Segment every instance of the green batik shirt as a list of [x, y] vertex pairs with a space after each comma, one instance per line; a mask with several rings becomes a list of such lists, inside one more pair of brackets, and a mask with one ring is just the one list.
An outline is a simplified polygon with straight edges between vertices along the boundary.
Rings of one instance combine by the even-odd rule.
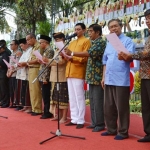
[[90, 49], [88, 51], [89, 55], [87, 64], [86, 73], [86, 83], [96, 85], [100, 85], [101, 83], [103, 72], [103, 68], [102, 59], [103, 55], [106, 45], [106, 41], [104, 40], [100, 37], [99, 38], [93, 41], [92, 40], [92, 45]]

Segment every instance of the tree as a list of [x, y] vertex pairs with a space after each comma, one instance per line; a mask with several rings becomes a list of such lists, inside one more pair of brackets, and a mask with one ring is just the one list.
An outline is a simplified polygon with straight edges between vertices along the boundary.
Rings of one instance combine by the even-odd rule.
[[0, 31], [2, 32], [6, 31], [6, 33], [9, 29], [10, 30], [7, 22], [5, 18], [6, 13], [8, 13], [6, 11], [9, 7], [10, 9], [14, 1], [12, 0], [0, 0]]
[[16, 21], [18, 25], [24, 28], [25, 32], [30, 32], [35, 33], [36, 27], [36, 23], [39, 21], [44, 21], [46, 20], [46, 16], [44, 4], [44, 0], [43, 1], [39, 0], [19, 0], [17, 4], [17, 11], [16, 9], [17, 16]]
[[49, 34], [51, 30], [51, 25], [49, 21], [41, 21], [43, 22], [38, 22], [37, 24], [37, 28], [36, 33], [39, 34], [45, 35], [49, 36]]

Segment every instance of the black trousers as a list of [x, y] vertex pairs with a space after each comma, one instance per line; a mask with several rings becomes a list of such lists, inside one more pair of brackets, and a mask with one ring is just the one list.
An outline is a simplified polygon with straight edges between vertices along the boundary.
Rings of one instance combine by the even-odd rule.
[[1, 100], [0, 98], [1, 106], [9, 106], [10, 99], [9, 98], [9, 80], [6, 76], [5, 78], [0, 78], [0, 92], [1, 98], [0, 96]]
[[44, 104], [44, 114], [45, 116], [50, 114], [49, 110], [50, 108], [50, 96], [51, 82], [48, 82], [48, 84], [43, 84], [41, 81], [42, 92], [42, 96]]
[[10, 77], [9, 80], [9, 88], [10, 96], [10, 100], [13, 106], [14, 102], [16, 95], [15, 93], [16, 89], [16, 84], [17, 80], [16, 77]]
[[105, 85], [104, 94], [104, 115], [107, 128], [107, 132], [111, 134], [117, 134], [123, 137], [128, 137], [128, 133], [130, 113], [129, 104], [130, 91], [130, 87], [118, 86]]
[[150, 136], [150, 79], [142, 79], [141, 82], [141, 95], [142, 111], [142, 115], [144, 128], [144, 132], [145, 132], [147, 136]]
[[93, 126], [105, 127], [104, 118], [104, 111], [103, 107], [104, 103], [104, 91], [101, 85], [95, 85], [89, 84], [89, 93], [90, 105], [91, 117], [91, 121]]

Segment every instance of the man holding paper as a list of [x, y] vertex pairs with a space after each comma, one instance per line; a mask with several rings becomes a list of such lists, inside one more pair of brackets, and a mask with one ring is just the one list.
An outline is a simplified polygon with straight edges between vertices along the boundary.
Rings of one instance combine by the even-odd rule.
[[16, 79], [20, 80], [21, 84], [21, 88], [19, 89], [21, 89], [19, 102], [19, 106], [23, 107], [20, 111], [30, 112], [31, 110], [30, 95], [29, 90], [28, 73], [28, 67], [26, 66], [26, 62], [28, 61], [32, 48], [33, 47], [30, 47], [27, 43], [25, 38], [21, 39], [19, 39], [19, 44], [21, 48], [23, 51], [23, 53], [19, 60], [18, 65], [17, 73], [16, 75]]
[[85, 122], [84, 118], [85, 112], [85, 105], [84, 86], [84, 82], [86, 69], [87, 61], [87, 57], [79, 57], [73, 56], [73, 53], [76, 52], [81, 52], [86, 51], [90, 48], [91, 44], [90, 40], [83, 36], [86, 30], [86, 26], [82, 23], [77, 23], [75, 26], [75, 33], [77, 33], [77, 39], [73, 41], [69, 44], [68, 48], [65, 48], [71, 51], [72, 51], [71, 58], [69, 58], [67, 63], [66, 70], [66, 74], [68, 86], [69, 94], [69, 100], [71, 115], [71, 122], [65, 125], [68, 126], [76, 125], [76, 128], [79, 129], [84, 127], [84, 122]]
[[[123, 51], [129, 53], [127, 52], [133, 53], [135, 49], [135, 45], [134, 44], [130, 38], [125, 36], [121, 31], [122, 29], [122, 22], [118, 19], [113, 19], [108, 22], [108, 27], [110, 31], [110, 36], [114, 36], [114, 32], [117, 36], [112, 37], [106, 36], [108, 41], [106, 47], [103, 57], [103, 78], [101, 83], [104, 88], [104, 115], [107, 128], [107, 131], [101, 134], [103, 136], [116, 135], [114, 139], [117, 140], [122, 140], [128, 138], [129, 118], [129, 107], [130, 85], [130, 62], [122, 61], [118, 60], [118, 52]], [[117, 48], [119, 47], [120, 49]], [[118, 121], [118, 126], [117, 124]]]
[[[140, 69], [141, 87], [141, 93], [142, 111], [142, 115], [144, 130], [145, 134], [144, 138], [138, 140], [138, 142], [150, 142], [150, 36], [149, 36], [145, 44], [144, 50], [134, 54], [127, 54], [123, 52], [122, 51], [119, 55], [119, 59], [121, 60], [130, 61], [134, 59], [139, 60], [140, 60]], [[150, 9], [148, 9], [144, 14], [146, 20], [146, 24], [150, 30]]]
[[[55, 41], [55, 44], [57, 48], [55, 51], [54, 61], [51, 60], [53, 59], [49, 59], [45, 57], [44, 56], [44, 61], [50, 63], [51, 61], [50, 67], [51, 65], [50, 80], [52, 86], [51, 87], [51, 93], [50, 112], [53, 113], [54, 118], [50, 119], [53, 120], [51, 121], [58, 120], [58, 115], [56, 114], [56, 110], [55, 110], [58, 104], [58, 100], [59, 102], [59, 122], [61, 123], [65, 123], [67, 120], [67, 116], [69, 100], [68, 91], [67, 80], [65, 76], [66, 66], [67, 62], [64, 57], [64, 54], [62, 57], [62, 54], [58, 55], [59, 50], [60, 50], [64, 47], [65, 39], [65, 35], [61, 32], [57, 32], [59, 33], [55, 33], [54, 32], [53, 37]], [[59, 92], [58, 89], [58, 85], [59, 83]], [[58, 64], [58, 69], [57, 67]], [[58, 84], [57, 83], [58, 81]]]
[[33, 83], [32, 83], [34, 79], [38, 76], [40, 64], [39, 64], [38, 60], [34, 54], [34, 51], [38, 50], [41, 54], [43, 52], [40, 49], [40, 45], [38, 41], [37, 42], [36, 37], [35, 35], [30, 33], [26, 37], [27, 44], [31, 46], [32, 48], [32, 49], [28, 62], [26, 64], [29, 68], [28, 76], [29, 84], [30, 97], [32, 110], [31, 115], [34, 116], [41, 115], [42, 111], [42, 95], [39, 81], [37, 80]]
[[5, 108], [9, 106], [9, 101], [10, 103], [9, 96], [9, 81], [6, 75], [7, 71], [8, 67], [7, 69], [7, 66], [3, 60], [7, 61], [8, 63], [9, 61], [9, 54], [7, 53], [3, 44], [1, 44], [0, 47], [0, 106], [1, 108]]
[[[17, 63], [19, 60], [22, 54], [20, 50], [18, 48], [19, 44], [18, 40], [12, 40], [10, 45], [12, 52], [11, 57], [10, 55], [10, 60], [9, 62], [11, 66], [12, 67], [8, 69], [7, 73], [7, 77], [9, 77], [9, 87], [10, 97], [10, 101], [11, 103], [9, 108], [13, 108], [17, 106], [18, 105], [20, 104], [18, 103], [20, 100], [20, 95], [16, 93], [19, 93], [20, 87], [19, 89], [20, 83], [16, 78], [17, 67]], [[21, 107], [17, 107], [16, 110], [19, 110], [20, 108]]]
[[[39, 78], [39, 80], [41, 84], [42, 90], [42, 94], [44, 105], [44, 111], [41, 117], [39, 118], [41, 119], [45, 119], [54, 117], [53, 116], [53, 114], [49, 112], [50, 106], [50, 96], [51, 90], [50, 92], [51, 88], [51, 82], [49, 81], [51, 68], [50, 67], [48, 68], [43, 73]], [[40, 39], [39, 41], [41, 50], [42, 48], [44, 52], [43, 55], [44, 56], [50, 59], [52, 59], [54, 55], [54, 52], [50, 45], [51, 39], [49, 36], [44, 35], [40, 35]], [[42, 61], [38, 61], [41, 63], [40, 70], [40, 72], [44, 70], [46, 66], [47, 65], [42, 62]]]

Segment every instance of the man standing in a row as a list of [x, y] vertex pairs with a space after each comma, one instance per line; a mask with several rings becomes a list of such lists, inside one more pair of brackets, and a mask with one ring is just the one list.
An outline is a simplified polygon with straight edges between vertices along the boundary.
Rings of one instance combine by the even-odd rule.
[[36, 57], [33, 53], [35, 50], [39, 50], [40, 53], [42, 53], [40, 49], [40, 44], [37, 42], [36, 37], [34, 34], [28, 34], [26, 37], [27, 44], [33, 47], [32, 50], [29, 60], [27, 63], [27, 64], [29, 68], [28, 76], [29, 84], [30, 97], [31, 103], [32, 111], [31, 115], [33, 116], [40, 115], [42, 112], [42, 97], [40, 85], [39, 81], [37, 80], [33, 83], [32, 83], [34, 79], [38, 76], [39, 70], [40, 65], [37, 58]]
[[[10, 108], [11, 108], [15, 107], [19, 105], [18, 103], [20, 99], [20, 95], [16, 93], [20, 93], [18, 92], [19, 88], [18, 86], [20, 85], [20, 84], [16, 78], [16, 74], [17, 70], [16, 62], [14, 62], [11, 58], [9, 62], [11, 66], [11, 68], [9, 68], [7, 72], [7, 76], [9, 77], [9, 85], [10, 99], [11, 105], [10, 103]], [[12, 52], [11, 57], [12, 57], [18, 61], [19, 61], [20, 58], [22, 54], [19, 50], [19, 44], [18, 40], [12, 40], [10, 45]], [[16, 108], [18, 110], [19, 108], [20, 107]]]
[[[39, 78], [40, 83], [41, 81], [42, 92], [42, 96], [44, 104], [44, 112], [40, 118], [41, 119], [45, 119], [54, 117], [53, 116], [53, 114], [49, 112], [50, 106], [50, 99], [51, 91], [50, 93], [51, 87], [51, 82], [49, 82], [51, 67], [48, 67], [41, 75]], [[51, 38], [48, 36], [44, 35], [40, 35], [40, 48], [44, 51], [43, 56], [47, 57], [48, 59], [52, 59], [54, 55], [54, 52], [50, 46], [50, 44]], [[40, 72], [44, 70], [46, 66], [46, 64], [43, 64], [40, 60], [41, 65], [40, 68]]]
[[[141, 87], [141, 94], [142, 112], [142, 117], [143, 121], [144, 131], [146, 134], [144, 137], [144, 138], [138, 140], [138, 142], [150, 142], [150, 36], [149, 36], [145, 44], [144, 50], [139, 52], [135, 54], [128, 54], [121, 52], [119, 55], [119, 59], [122, 60], [130, 61], [134, 59], [139, 60], [140, 60], [140, 69]], [[146, 24], [150, 30], [150, 9], [148, 9], [144, 14], [146, 20]]]
[[5, 49], [5, 45], [4, 44], [0, 42], [0, 106], [1, 108], [5, 108], [9, 106], [9, 80], [6, 75], [8, 69], [6, 65], [3, 60], [4, 58], [8, 63], [9, 61], [9, 55], [6, 51]]
[[85, 127], [84, 126], [84, 122], [85, 122], [84, 118], [85, 114], [85, 103], [84, 88], [85, 70], [86, 72], [87, 57], [80, 57], [73, 56], [73, 52], [80, 52], [87, 51], [90, 47], [91, 44], [89, 39], [85, 38], [84, 34], [86, 30], [86, 26], [82, 23], [77, 23], [75, 26], [75, 33], [76, 33], [78, 38], [70, 43], [68, 47], [68, 49], [72, 51], [72, 58], [69, 59], [67, 63], [66, 70], [66, 74], [68, 86], [69, 94], [69, 99], [71, 115], [71, 122], [65, 125], [67, 126], [76, 125], [76, 127], [77, 129]]
[[[107, 128], [107, 132], [102, 133], [101, 135], [104, 136], [116, 135], [114, 139], [117, 140], [122, 140], [128, 138], [129, 120], [130, 113], [129, 107], [130, 87], [130, 62], [122, 61], [118, 60], [118, 54], [114, 47], [112, 46], [110, 42], [108, 42], [103, 56], [103, 63], [104, 67], [102, 84], [104, 87], [104, 116]], [[133, 53], [135, 49], [135, 46], [131, 38], [125, 36], [122, 32], [122, 26], [123, 28], [122, 22], [118, 19], [113, 19], [108, 22], [108, 27], [110, 31], [110, 33], [115, 33], [118, 37], [120, 41], [124, 46], [130, 53]]]

